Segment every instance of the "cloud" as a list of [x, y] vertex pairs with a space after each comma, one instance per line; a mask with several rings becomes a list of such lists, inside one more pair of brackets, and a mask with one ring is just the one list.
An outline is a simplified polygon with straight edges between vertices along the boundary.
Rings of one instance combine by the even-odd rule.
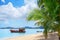
[[18, 18], [19, 16], [23, 16], [22, 15], [18, 10], [17, 8], [13, 7], [12, 3], [10, 2], [6, 5], [2, 5], [0, 8], [0, 14], [3, 14], [3, 12], [5, 16], [6, 15], [9, 19], [9, 17], [12, 18]]
[[5, 0], [0, 0], [4, 3], [5, 3]]
[[27, 4], [32, 3], [36, 3], [38, 1], [36, 0], [24, 0], [24, 3]]
[[[35, 1], [29, 0], [31, 1], [25, 0], [24, 1], [25, 5], [17, 8], [16, 9], [10, 1], [7, 5], [4, 5], [0, 6], [0, 20], [5, 20], [5, 21], [6, 24], [9, 22], [7, 21], [6, 20], [13, 19], [25, 19], [29, 11], [35, 8], [37, 8], [37, 3], [36, 5]], [[6, 2], [4, 0], [2, 1]]]

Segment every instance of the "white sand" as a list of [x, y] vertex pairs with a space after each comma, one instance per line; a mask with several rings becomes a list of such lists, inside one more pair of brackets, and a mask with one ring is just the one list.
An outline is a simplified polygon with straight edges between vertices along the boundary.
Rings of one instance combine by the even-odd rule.
[[[45, 40], [44, 35], [43, 37], [43, 33], [39, 33], [30, 35], [23, 36], [13, 37], [5, 39], [6, 40]], [[58, 36], [55, 34], [49, 34], [49, 36], [47, 40], [58, 40]]]

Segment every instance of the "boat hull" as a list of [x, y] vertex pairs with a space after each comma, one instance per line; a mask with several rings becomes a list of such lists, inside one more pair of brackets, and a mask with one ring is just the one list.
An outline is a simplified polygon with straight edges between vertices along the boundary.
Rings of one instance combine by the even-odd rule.
[[21, 31], [15, 30], [10, 30], [11, 33], [25, 33], [25, 31]]

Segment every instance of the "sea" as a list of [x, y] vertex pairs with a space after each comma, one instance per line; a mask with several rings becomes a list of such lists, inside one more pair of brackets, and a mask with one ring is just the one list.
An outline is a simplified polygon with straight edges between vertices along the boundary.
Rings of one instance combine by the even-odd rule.
[[[11, 37], [21, 36], [33, 34], [37, 34], [38, 32], [37, 31], [43, 32], [44, 29], [25, 29], [26, 32], [24, 33], [11, 33], [10, 30], [12, 29], [0, 29], [0, 38], [4, 38]], [[15, 28], [15, 30], [16, 30], [16, 29]]]

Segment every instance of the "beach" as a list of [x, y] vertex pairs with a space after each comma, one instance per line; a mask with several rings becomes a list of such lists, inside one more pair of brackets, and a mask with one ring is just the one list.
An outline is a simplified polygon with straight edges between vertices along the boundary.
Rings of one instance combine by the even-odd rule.
[[35, 40], [39, 37], [37, 36], [42, 36], [44, 34], [40, 33], [36, 33], [38, 34], [33, 34], [22, 36], [14, 37], [4, 39], [6, 40]]
[[[45, 37], [44, 38], [43, 33], [39, 33], [35, 34], [28, 35], [22, 36], [14, 37], [3, 39], [6, 40], [45, 40]], [[46, 40], [58, 40], [58, 36], [55, 34], [49, 34], [48, 38]]]

